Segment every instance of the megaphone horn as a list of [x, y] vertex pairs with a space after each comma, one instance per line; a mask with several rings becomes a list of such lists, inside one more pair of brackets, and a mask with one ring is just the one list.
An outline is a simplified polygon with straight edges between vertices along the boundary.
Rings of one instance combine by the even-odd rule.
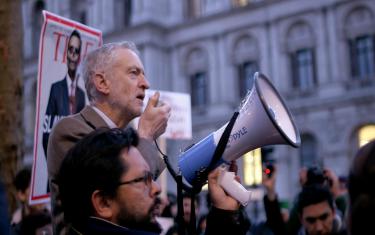
[[[234, 125], [224, 152], [217, 164], [227, 163], [240, 157], [244, 154], [257, 148], [268, 145], [284, 144], [296, 147], [300, 146], [300, 136], [289, 111], [282, 98], [266, 76], [258, 72], [254, 74], [254, 86], [243, 101], [236, 121]], [[178, 165], [184, 178], [191, 184], [197, 176], [197, 172], [208, 167], [210, 163], [216, 148], [225, 128], [229, 124], [226, 124], [181, 154]]]

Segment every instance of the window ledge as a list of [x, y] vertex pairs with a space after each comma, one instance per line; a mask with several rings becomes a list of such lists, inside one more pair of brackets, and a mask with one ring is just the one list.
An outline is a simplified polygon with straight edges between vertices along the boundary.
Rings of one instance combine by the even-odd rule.
[[317, 87], [311, 87], [313, 88], [303, 89], [305, 90], [300, 90], [297, 88], [293, 88], [289, 91], [285, 95], [287, 98], [292, 99], [304, 97], [311, 97], [315, 95], [316, 95], [317, 91]]
[[364, 77], [358, 78], [360, 77], [353, 77], [349, 80], [345, 81], [344, 85], [346, 90], [358, 89], [366, 87], [375, 86], [375, 77], [374, 75], [372, 76]]

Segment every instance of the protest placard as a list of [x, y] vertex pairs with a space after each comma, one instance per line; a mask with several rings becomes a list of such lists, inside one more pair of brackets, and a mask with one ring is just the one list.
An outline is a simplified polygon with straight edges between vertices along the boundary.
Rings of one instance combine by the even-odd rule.
[[43, 10], [44, 21], [41, 32], [39, 48], [38, 79], [37, 87], [36, 116], [34, 138], [33, 163], [30, 196], [30, 204], [45, 202], [49, 200], [48, 177], [46, 156], [49, 134], [54, 125], [63, 117], [79, 112], [87, 103], [87, 99], [85, 94], [82, 76], [80, 74], [79, 64], [86, 56], [88, 52], [102, 45], [102, 35], [101, 31], [71, 20], [51, 13]]

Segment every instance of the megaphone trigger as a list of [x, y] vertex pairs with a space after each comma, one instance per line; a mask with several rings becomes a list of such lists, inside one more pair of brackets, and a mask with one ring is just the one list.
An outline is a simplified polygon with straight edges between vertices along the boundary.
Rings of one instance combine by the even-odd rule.
[[220, 165], [220, 169], [226, 171], [228, 171], [229, 167], [229, 165], [225, 163], [223, 163]]

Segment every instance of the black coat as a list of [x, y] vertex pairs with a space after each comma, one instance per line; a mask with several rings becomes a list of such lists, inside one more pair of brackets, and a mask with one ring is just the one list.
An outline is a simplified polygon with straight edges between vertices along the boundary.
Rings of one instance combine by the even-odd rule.
[[150, 232], [134, 230], [123, 227], [98, 218], [92, 217], [90, 217], [88, 221], [87, 230], [86, 232], [79, 232], [73, 228], [69, 229], [68, 235], [80, 235], [78, 234], [87, 235], [140, 235], [158, 235], [158, 233], [154, 233]]

